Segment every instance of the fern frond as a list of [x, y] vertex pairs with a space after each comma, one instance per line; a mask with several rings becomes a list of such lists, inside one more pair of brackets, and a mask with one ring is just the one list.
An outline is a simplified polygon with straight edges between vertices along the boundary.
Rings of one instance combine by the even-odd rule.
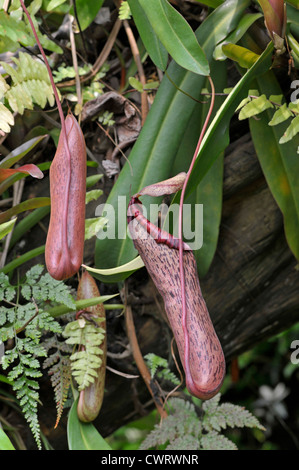
[[122, 20], [129, 20], [131, 17], [131, 12], [130, 7], [127, 1], [122, 1], [122, 2], [119, 8], [119, 19]]
[[70, 293], [70, 289], [63, 282], [53, 279], [48, 273], [42, 274], [44, 267], [41, 265], [36, 265], [27, 272], [25, 284], [21, 287], [21, 292], [25, 299], [29, 300], [33, 298], [37, 301], [44, 299], [50, 300], [67, 306], [75, 309], [75, 303]]
[[[63, 336], [67, 338], [65, 343], [71, 344], [77, 347], [77, 351], [73, 353], [70, 358], [71, 362], [72, 374], [78, 384], [78, 389], [79, 391], [83, 390], [94, 382], [97, 375], [97, 370], [100, 366], [102, 362], [101, 356], [103, 355], [103, 351], [102, 347], [104, 342], [105, 334], [104, 329], [84, 319], [81, 319], [68, 323], [64, 329]], [[103, 319], [97, 317], [96, 321], [100, 323]]]
[[243, 428], [241, 427], [256, 428], [262, 430], [266, 430], [259, 422], [256, 417], [243, 407], [229, 403], [223, 403], [215, 409], [211, 414], [210, 410], [204, 417], [203, 421], [203, 425], [206, 430], [214, 430], [219, 431], [228, 427], [236, 427]]
[[[53, 389], [57, 412], [56, 422], [54, 427], [57, 427], [61, 418], [65, 403], [68, 397], [68, 394], [71, 381], [71, 364], [69, 356], [72, 348], [65, 342], [59, 340], [57, 335], [53, 335], [52, 337], [46, 339], [43, 344], [48, 353], [48, 356], [43, 363], [43, 368], [48, 368], [48, 374], [50, 378]], [[49, 355], [49, 351], [54, 349], [53, 353]]]
[[[34, 59], [28, 54], [20, 52], [18, 58], [12, 58], [17, 67], [13, 67], [4, 61], [0, 63], [12, 80], [11, 86], [8, 85], [2, 76], [0, 83], [0, 96], [7, 101], [12, 111], [23, 114], [26, 109], [33, 109], [34, 103], [44, 109], [48, 102], [50, 106], [54, 105], [55, 100], [47, 69], [44, 63], [38, 60]], [[9, 109], [1, 102], [2, 112], [0, 122], [0, 129], [6, 132], [10, 132], [10, 126], [14, 124], [13, 116]]]
[[256, 418], [250, 412], [239, 406], [230, 403], [226, 403], [219, 405], [220, 397], [220, 393], [213, 398], [203, 403], [202, 408], [202, 415], [198, 416], [193, 404], [182, 399], [175, 398], [169, 399], [169, 404], [170, 414], [158, 425], [151, 431], [141, 445], [140, 449], [143, 450], [166, 445], [167, 450], [179, 449], [190, 450], [235, 450], [237, 449], [234, 443], [219, 432], [228, 427], [254, 427], [264, 430]]
[[[179, 385], [180, 381], [177, 377], [169, 368], [167, 360], [153, 353], [149, 353], [144, 357], [151, 374], [152, 379], [156, 374], [157, 378], [167, 380], [175, 385]], [[158, 369], [162, 369], [159, 372]]]
[[[40, 430], [38, 420], [39, 388], [38, 378], [42, 377], [40, 359], [46, 357], [50, 347], [46, 349], [41, 341], [43, 332], [61, 333], [61, 326], [44, 308], [45, 302], [53, 301], [65, 304], [73, 308], [74, 302], [69, 289], [63, 282], [52, 279], [47, 273], [43, 275], [44, 266], [38, 265], [28, 270], [24, 283], [20, 289], [24, 299], [30, 301], [25, 304], [1, 308], [0, 321], [1, 325], [0, 332], [0, 341], [4, 342], [10, 338], [14, 338], [15, 346], [11, 349], [7, 349], [1, 360], [2, 370], [10, 369], [7, 377], [11, 382], [23, 414], [30, 427], [38, 447], [41, 448]], [[10, 285], [9, 278], [1, 272], [0, 277], [0, 300], [6, 300], [13, 301], [16, 297], [20, 287]], [[58, 417], [65, 401], [67, 373], [66, 361], [64, 357], [60, 362], [63, 368], [62, 373], [64, 382], [53, 384], [58, 404]], [[66, 346], [62, 346], [61, 350], [65, 350]], [[51, 364], [59, 366], [56, 359], [56, 364]]]
[[236, 445], [230, 440], [225, 436], [220, 434], [216, 431], [211, 431], [208, 433], [203, 435], [200, 442], [202, 451], [203, 450], [238, 450]]

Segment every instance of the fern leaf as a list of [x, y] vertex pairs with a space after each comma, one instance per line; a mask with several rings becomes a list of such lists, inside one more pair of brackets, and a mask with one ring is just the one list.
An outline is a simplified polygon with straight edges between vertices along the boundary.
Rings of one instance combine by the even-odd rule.
[[0, 104], [0, 128], [3, 132], [8, 133], [10, 132], [11, 128], [14, 124], [14, 119], [13, 115], [9, 109], [5, 107], [1, 102]]
[[64, 342], [59, 340], [57, 335], [55, 334], [51, 337], [46, 339], [43, 344], [47, 351], [55, 349], [43, 362], [43, 368], [48, 368], [48, 374], [50, 378], [53, 389], [57, 412], [56, 422], [54, 428], [56, 428], [59, 424], [68, 395], [71, 381], [71, 364], [70, 357], [71, 347]]
[[199, 450], [200, 448], [199, 444], [199, 440], [193, 436], [189, 434], [188, 434], [184, 436], [180, 436], [174, 439], [166, 448], [166, 450]]
[[[2, 76], [0, 89], [3, 96], [7, 100], [10, 107], [13, 111], [23, 114], [25, 109], [33, 109], [34, 103], [38, 105], [43, 109], [49, 101], [50, 106], [54, 106], [54, 96], [47, 70], [45, 64], [38, 60], [33, 59], [29, 54], [19, 52], [19, 58], [12, 58], [16, 65], [15, 68], [4, 62], [0, 62], [4, 69], [13, 81], [10, 87], [4, 84], [5, 81]], [[9, 125], [8, 115], [4, 121]], [[4, 124], [5, 129], [8, 129], [6, 124]], [[12, 121], [10, 117], [10, 122]]]
[[230, 440], [226, 437], [220, 434], [215, 431], [210, 431], [210, 432], [202, 436], [201, 441], [201, 449], [206, 450], [237, 450], [237, 448], [235, 444]]
[[205, 413], [203, 419], [203, 426], [206, 431], [213, 431], [211, 430], [219, 431], [228, 427], [242, 427], [257, 428], [262, 430], [266, 430], [251, 413], [243, 407], [229, 403], [218, 404], [220, 397], [220, 393], [217, 396], [203, 404], [203, 410]]
[[279, 124], [285, 121], [291, 117], [292, 116], [292, 112], [291, 111], [288, 107], [286, 103], [283, 104], [283, 105], [276, 110], [272, 118], [269, 122], [268, 124], [271, 126], [274, 126]]
[[285, 143], [291, 140], [299, 131], [299, 115], [297, 115], [297, 116], [293, 118], [290, 124], [279, 141], [280, 144]]
[[[78, 384], [78, 389], [79, 391], [83, 390], [94, 382], [97, 375], [97, 370], [100, 366], [102, 362], [101, 356], [103, 353], [104, 335], [105, 331], [97, 325], [83, 319], [80, 319], [76, 321], [68, 323], [64, 329], [63, 336], [67, 338], [65, 343], [75, 345], [79, 349], [70, 356], [71, 362], [72, 374]], [[100, 318], [96, 318], [99, 323], [102, 319]]]
[[[167, 360], [161, 357], [156, 355], [153, 353], [149, 353], [144, 357], [146, 361], [146, 362], [151, 374], [152, 379], [156, 374], [158, 378], [166, 380], [174, 384], [175, 385], [179, 385], [180, 381], [172, 371], [170, 371]], [[158, 371], [159, 367], [162, 370]]]
[[242, 108], [239, 114], [239, 120], [243, 120], [259, 114], [269, 108], [273, 108], [274, 107], [272, 103], [267, 99], [265, 95], [262, 95], [257, 98], [252, 99], [252, 101], [251, 101]]
[[119, 9], [119, 19], [122, 20], [129, 20], [131, 17], [131, 12], [130, 7], [127, 1], [122, 1], [122, 2]]
[[26, 281], [24, 285], [21, 290], [22, 294], [26, 300], [30, 300], [32, 297], [36, 300], [50, 300], [67, 306], [75, 309], [75, 304], [73, 299], [70, 293], [69, 287], [65, 285], [62, 281], [58, 281], [54, 279], [47, 273], [41, 275], [44, 269], [43, 265], [36, 265], [27, 272], [26, 277]]

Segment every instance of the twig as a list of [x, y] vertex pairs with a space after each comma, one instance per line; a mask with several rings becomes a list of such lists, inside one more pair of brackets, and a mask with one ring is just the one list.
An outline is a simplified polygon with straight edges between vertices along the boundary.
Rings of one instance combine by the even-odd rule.
[[[75, 72], [76, 90], [78, 101], [79, 109], [81, 110], [82, 108], [82, 98], [81, 87], [80, 78], [79, 74], [77, 57], [75, 40], [74, 36], [73, 27], [73, 21], [71, 15], [69, 15], [70, 25], [70, 39], [72, 56], [73, 64]], [[81, 112], [80, 112], [79, 116], [81, 116]], [[80, 122], [80, 118], [79, 119], [79, 124]]]
[[[123, 20], [124, 27], [128, 38], [134, 59], [136, 64], [140, 82], [144, 87], [146, 84], [146, 78], [144, 72], [143, 66], [141, 60], [139, 50], [132, 30], [127, 20]], [[147, 92], [143, 90], [141, 94], [141, 105], [142, 125], [143, 125], [147, 116], [149, 109], [148, 101], [147, 96]]]
[[152, 385], [152, 380], [151, 375], [147, 367], [140, 350], [137, 338], [133, 319], [132, 310], [130, 306], [126, 304], [125, 309], [125, 316], [126, 328], [134, 359], [141, 375], [154, 401], [156, 407], [162, 419], [163, 418], [167, 417], [167, 413], [163, 406], [163, 402], [161, 398], [156, 396], [153, 392]]

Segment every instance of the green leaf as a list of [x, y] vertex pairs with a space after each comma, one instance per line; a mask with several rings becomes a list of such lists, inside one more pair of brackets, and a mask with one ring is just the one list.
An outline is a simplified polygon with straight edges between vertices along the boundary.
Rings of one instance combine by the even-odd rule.
[[[76, 0], [76, 8], [81, 29], [83, 31], [90, 25], [95, 18], [103, 4], [105, 0]], [[73, 7], [71, 7], [70, 12], [73, 16], [75, 16]]]
[[49, 4], [47, 6], [46, 11], [50, 12], [51, 11], [58, 7], [59, 6], [67, 1], [68, 0], [50, 0]]
[[3, 103], [0, 103], [0, 128], [3, 132], [8, 133], [10, 132], [11, 128], [14, 124], [14, 117], [10, 110], [3, 105]]
[[286, 103], [283, 104], [283, 105], [276, 110], [272, 118], [269, 122], [268, 124], [271, 126], [274, 126], [279, 124], [285, 121], [291, 117], [293, 115], [291, 111], [288, 107]]
[[[284, 228], [287, 241], [290, 248], [297, 260], [299, 259], [299, 191], [298, 182], [299, 162], [297, 153], [297, 148], [299, 144], [299, 137], [298, 135], [288, 142], [282, 145], [279, 142], [283, 131], [284, 125], [270, 126], [268, 124], [272, 114], [269, 108], [265, 113], [261, 114], [259, 120], [250, 119], [250, 129], [256, 152], [268, 185], [284, 217]], [[281, 90], [273, 72], [268, 72], [265, 76], [257, 79], [258, 86], [261, 93], [281, 94]]]
[[226, 0], [195, 0], [204, 5], [210, 6], [208, 7], [216, 8], [222, 4]]
[[95, 190], [88, 191], [86, 194], [86, 204], [94, 200], [96, 200], [104, 193], [102, 192], [104, 191], [95, 189]]
[[74, 307], [68, 307], [64, 305], [60, 305], [55, 307], [53, 307], [47, 311], [51, 316], [56, 317], [72, 312], [72, 311], [85, 309], [92, 306], [96, 305], [100, 303], [103, 303], [115, 297], [120, 294], [115, 294], [113, 295], [108, 295], [104, 296], [96, 297], [89, 299], [78, 300], [74, 302]]
[[143, 91], [143, 86], [141, 82], [137, 79], [134, 77], [129, 77], [129, 84], [130, 84], [132, 88], [136, 89], [139, 93], [142, 93]]
[[188, 70], [201, 75], [209, 75], [209, 65], [204, 53], [197, 40], [190, 26], [182, 16], [165, 0], [153, 0], [149, 3], [148, 0], [139, 0], [139, 2], [158, 37], [173, 59], [180, 65]]
[[101, 231], [108, 221], [109, 220], [104, 217], [99, 217], [97, 218], [85, 219], [85, 240], [88, 240], [97, 235], [98, 232]]
[[[141, 133], [130, 154], [129, 160], [130, 164], [125, 165], [109, 195], [107, 205], [113, 208], [113, 214], [107, 216], [115, 227], [116, 239], [101, 239], [96, 240], [95, 264], [96, 268], [105, 269], [121, 266], [135, 258], [137, 253], [130, 238], [120, 229], [121, 222], [126, 230], [126, 213], [130, 195], [137, 193], [140, 189], [155, 182], [164, 180], [170, 177], [174, 162], [179, 146], [189, 124], [190, 119], [197, 103], [182, 93], [170, 83], [166, 76], [160, 86]], [[245, 9], [249, 4], [247, 0], [227, 0], [224, 4], [211, 13], [195, 33], [207, 56], [211, 60], [215, 45], [226, 37], [231, 30], [236, 27]], [[176, 63], [172, 62], [168, 70], [169, 75], [175, 81], [176, 85], [196, 98], [201, 99], [201, 91], [205, 84], [205, 77], [196, 75], [179, 67]], [[150, 203], [159, 203], [158, 198], [143, 197], [143, 204], [147, 209]], [[95, 277], [105, 281], [107, 277], [95, 273]], [[215, 158], [223, 151], [222, 147]], [[123, 197], [124, 203], [118, 198]], [[232, 105], [231, 113], [233, 114], [234, 110]], [[232, 104], [237, 106], [238, 102]]]
[[15, 450], [15, 449], [10, 440], [2, 428], [0, 426], [0, 450], [4, 451], [5, 450], [10, 450], [8, 451]]
[[80, 421], [77, 414], [78, 397], [74, 402], [72, 406], [68, 417], [67, 428], [67, 433], [69, 450], [112, 450], [108, 443], [105, 440], [99, 433], [92, 423], [84, 423]]
[[[197, 187], [189, 197], [184, 199], [184, 204], [191, 204], [192, 208], [191, 226], [196, 232], [195, 237], [200, 237], [200, 229], [202, 232], [202, 246], [194, 250], [194, 254], [197, 262], [198, 273], [201, 278], [205, 276], [213, 259], [217, 247], [222, 208], [222, 199], [223, 169], [224, 157], [222, 153], [217, 159]], [[209, 104], [209, 103], [197, 105], [190, 120], [188, 128], [182, 141], [178, 152], [173, 172], [175, 174], [187, 170], [196, 147], [198, 138], [198, 130], [202, 128]], [[217, 62], [213, 61], [211, 64], [211, 71], [214, 78], [214, 82], [216, 93], [222, 91], [226, 84], [226, 64], [223, 62]], [[198, 217], [199, 209], [196, 205], [202, 204], [203, 214], [202, 226], [195, 230], [195, 221]], [[212, 116], [214, 116], [225, 98], [216, 96], [215, 101], [215, 105]], [[189, 244], [191, 240], [186, 240]]]
[[272, 103], [267, 99], [266, 95], [263, 94], [257, 98], [254, 98], [247, 104], [242, 108], [239, 114], [239, 120], [243, 120], [259, 114], [266, 110], [267, 109], [272, 108], [274, 107]]
[[228, 57], [222, 52], [222, 46], [226, 43], [230, 43], [235, 44], [239, 41], [254, 22], [261, 17], [262, 17], [262, 13], [250, 14], [245, 14], [241, 19], [236, 29], [226, 38], [225, 42], [222, 42], [216, 46], [213, 56], [215, 60], [224, 60]]
[[157, 36], [150, 22], [147, 17], [144, 13], [143, 9], [140, 4], [139, 0], [128, 0], [135, 24], [138, 30], [139, 34], [146, 49], [149, 55], [154, 63], [160, 70], [164, 71], [167, 67], [168, 55], [167, 51]]
[[250, 68], [257, 60], [259, 57], [259, 55], [241, 46], [240, 46], [233, 44], [224, 44], [222, 47], [222, 51], [227, 58], [229, 58], [234, 61], [238, 62], [241, 68], [242, 67], [246, 69]]
[[48, 197], [37, 197], [39, 198], [35, 198], [29, 199], [20, 203], [4, 212], [3, 211], [0, 215], [0, 223], [3, 223], [8, 221], [13, 216], [25, 211], [34, 209], [36, 208], [50, 205], [50, 198]]
[[270, 68], [272, 59], [273, 48], [273, 44], [269, 43], [268, 47], [262, 54], [255, 64], [248, 70], [235, 86], [233, 90], [224, 101], [213, 120], [208, 128], [203, 140], [202, 144], [193, 169], [191, 173], [186, 192], [186, 198], [193, 191], [224, 149], [229, 144], [229, 126], [230, 120], [234, 113], [239, 103], [248, 92], [249, 86], [254, 78], [264, 73]]
[[10, 221], [2, 224], [0, 226], [0, 240], [8, 234], [12, 230], [14, 225], [16, 221], [16, 219], [14, 219]]
[[127, 277], [140, 268], [144, 267], [144, 264], [139, 255], [131, 261], [115, 268], [111, 268], [103, 269], [92, 268], [83, 264], [82, 266], [84, 267], [89, 271], [98, 275], [105, 277], [105, 281], [111, 283], [126, 279]]
[[283, 144], [290, 141], [291, 140], [299, 133], [299, 115], [295, 117], [294, 117], [282, 136], [279, 141], [280, 144]]

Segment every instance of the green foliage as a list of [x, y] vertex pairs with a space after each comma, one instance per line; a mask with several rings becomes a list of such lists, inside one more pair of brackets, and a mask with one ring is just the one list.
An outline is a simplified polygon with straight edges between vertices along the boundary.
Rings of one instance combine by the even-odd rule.
[[44, 109], [48, 101], [51, 107], [54, 105], [54, 96], [46, 67], [44, 63], [34, 59], [29, 54], [20, 52], [19, 59], [13, 57], [12, 59], [16, 66], [15, 68], [5, 62], [0, 63], [7, 73], [11, 78], [11, 86], [6, 82], [2, 75], [0, 81], [0, 95], [8, 104], [10, 109], [1, 102], [1, 110], [2, 110], [0, 122], [0, 129], [6, 132], [10, 132], [10, 126], [14, 124], [14, 119], [10, 110], [23, 114], [25, 109], [33, 109], [34, 103]]
[[130, 7], [127, 1], [123, 1], [120, 6], [119, 11], [119, 19], [124, 20], [128, 19], [127, 20], [131, 19], [131, 14]]
[[156, 375], [157, 378], [166, 380], [176, 385], [180, 385], [180, 380], [176, 376], [169, 368], [167, 360], [153, 353], [148, 353], [144, 358], [150, 371], [152, 379]]
[[[18, 0], [11, 2], [8, 12], [3, 11], [3, 0], [0, 1], [0, 52], [2, 53], [8, 51], [13, 52], [19, 49], [21, 45], [27, 47], [33, 47], [36, 43], [35, 39], [28, 21], [23, 13], [20, 3]], [[50, 40], [47, 36], [42, 34], [39, 32], [38, 23], [35, 17], [36, 14], [40, 9], [42, 5], [42, 0], [33, 0], [28, 7], [32, 20], [38, 33], [39, 38], [43, 47], [53, 52], [62, 53], [62, 49], [54, 42]]]
[[164, 448], [168, 450], [236, 450], [237, 448], [234, 443], [225, 436], [221, 434], [222, 430], [228, 427], [243, 427], [264, 429], [255, 417], [248, 411], [241, 407], [228, 403], [219, 404], [220, 394], [218, 394], [213, 398], [203, 403], [199, 414], [196, 410], [193, 403], [177, 398], [173, 398], [169, 400], [169, 414], [160, 424], [156, 425], [140, 446], [141, 450], [153, 448]]
[[48, 357], [43, 361], [43, 368], [47, 368], [48, 372], [54, 392], [54, 396], [57, 410], [57, 417], [55, 427], [58, 425], [67, 399], [71, 380], [71, 364], [70, 359], [71, 347], [65, 341], [61, 341], [58, 335], [56, 334], [46, 339], [42, 344], [48, 353]]
[[[40, 359], [47, 356], [47, 352], [41, 341], [44, 332], [61, 333], [61, 328], [59, 324], [45, 309], [46, 302], [58, 302], [69, 306], [74, 305], [69, 289], [64, 283], [51, 278], [48, 273], [43, 275], [43, 266], [37, 264], [27, 272], [24, 282], [17, 286], [12, 286], [7, 276], [2, 273], [0, 275], [0, 300], [9, 302], [9, 307], [1, 307], [0, 326], [0, 342], [13, 341], [13, 346], [6, 350], [1, 362], [3, 370], [9, 369], [8, 378], [11, 382], [23, 414], [30, 427], [38, 447], [41, 448], [40, 431], [38, 419], [39, 387], [38, 379], [42, 374], [40, 370]], [[20, 298], [29, 301], [21, 305], [19, 302]]]
[[93, 318], [91, 322], [82, 317], [67, 324], [63, 332], [63, 336], [67, 338], [65, 343], [75, 345], [76, 351], [70, 356], [72, 373], [78, 384], [78, 390], [81, 391], [93, 383], [97, 375], [97, 369], [101, 366], [103, 351], [102, 347], [105, 336], [105, 330], [98, 325], [104, 320], [101, 318]]
[[252, 117], [257, 116], [268, 109], [273, 109], [274, 113], [271, 119], [267, 124], [271, 126], [275, 126], [280, 124], [289, 120], [287, 127], [284, 132], [279, 141], [280, 144], [288, 142], [294, 138], [299, 132], [299, 103], [293, 102], [282, 104], [283, 95], [272, 95], [267, 98], [265, 94], [260, 95], [258, 90], [249, 90], [248, 97], [241, 102], [237, 109], [240, 110], [239, 115], [239, 119], [242, 120]]

